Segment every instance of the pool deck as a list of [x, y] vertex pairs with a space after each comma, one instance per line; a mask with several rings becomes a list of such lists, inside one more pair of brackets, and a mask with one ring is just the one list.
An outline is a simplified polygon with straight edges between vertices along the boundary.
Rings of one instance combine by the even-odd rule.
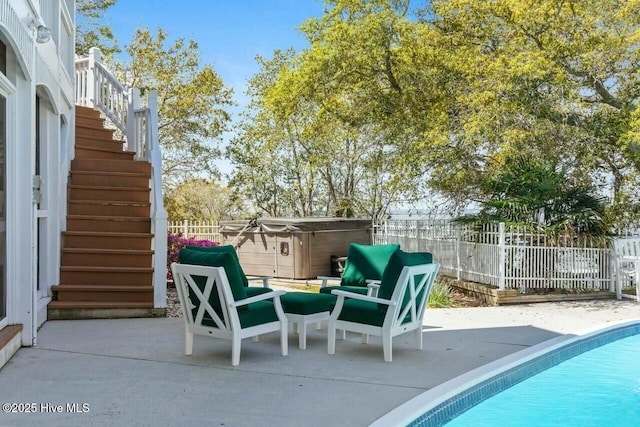
[[[335, 356], [326, 354], [326, 330], [309, 330], [306, 350], [298, 350], [296, 335], [289, 333], [289, 356], [280, 356], [278, 334], [263, 335], [258, 343], [243, 340], [240, 366], [231, 367], [230, 342], [195, 336], [193, 357], [183, 354], [184, 336], [182, 319], [138, 319], [49, 321], [39, 330], [37, 347], [23, 348], [0, 370], [0, 403], [36, 403], [37, 413], [7, 414], [0, 411], [0, 426], [183, 426], [366, 426], [413, 397], [473, 369], [555, 337], [571, 334], [625, 320], [640, 319], [640, 304], [634, 301], [598, 300], [494, 307], [443, 309], [427, 309], [424, 321], [424, 351], [414, 350], [411, 333], [394, 339], [393, 363], [384, 363], [380, 339], [372, 337], [369, 345], [362, 345], [358, 334], [348, 334], [346, 341], [337, 341]], [[65, 413], [66, 404], [86, 404], [87, 413]], [[55, 409], [57, 405], [63, 405], [63, 413], [41, 412]]]

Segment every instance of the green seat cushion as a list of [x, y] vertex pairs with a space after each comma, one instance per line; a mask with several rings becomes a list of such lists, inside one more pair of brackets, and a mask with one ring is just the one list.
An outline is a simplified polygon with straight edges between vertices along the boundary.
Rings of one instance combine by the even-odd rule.
[[[254, 326], [272, 322], [279, 320], [276, 313], [273, 301], [268, 300], [266, 301], [261, 301], [243, 306], [244, 310], [238, 310], [238, 316], [242, 329]], [[209, 315], [206, 312], [202, 322], [205, 326], [213, 327], [217, 327]], [[222, 317], [220, 313], [217, 314]]]
[[327, 287], [321, 288], [319, 292], [323, 294], [331, 294], [332, 289], [333, 290], [342, 290], [361, 294], [366, 295], [368, 291], [368, 288], [360, 286], [329, 286]]
[[247, 287], [246, 286], [245, 291], [247, 298], [254, 296], [259, 295], [273, 291], [271, 290], [273, 289], [262, 287]]
[[378, 304], [373, 302], [345, 298], [345, 302], [338, 318], [340, 320], [376, 326], [382, 326], [387, 311], [379, 309]]
[[[246, 293], [245, 288], [242, 282], [239, 265], [236, 259], [232, 254], [225, 252], [209, 252], [189, 249], [184, 249], [180, 250], [178, 259], [181, 264], [187, 264], [208, 266], [215, 267], [223, 267], [227, 276], [233, 297], [236, 301], [246, 298]], [[215, 288], [211, 295], [210, 302], [214, 307], [220, 307], [220, 303]], [[196, 283], [204, 289], [205, 279], [201, 277], [201, 286], [196, 279]]]
[[326, 311], [330, 311], [336, 300], [336, 296], [322, 293], [296, 292], [288, 292], [280, 297], [284, 311], [287, 313], [299, 314], [304, 315], [318, 313]]
[[238, 310], [239, 321], [243, 329], [254, 326], [272, 322], [279, 320], [276, 313], [274, 304], [272, 300], [266, 300], [248, 304], [246, 310]]
[[197, 251], [213, 253], [228, 253], [232, 255], [235, 259], [238, 264], [241, 278], [243, 286], [248, 286], [248, 281], [246, 276], [240, 265], [240, 261], [234, 246], [230, 245], [221, 245], [219, 246], [210, 246], [206, 247], [198, 246], [187, 246], [186, 249]]
[[[378, 297], [384, 299], [390, 299], [392, 296], [401, 273], [405, 266], [411, 266], [429, 264], [433, 262], [433, 258], [431, 253], [426, 253], [418, 252], [410, 253], [399, 250], [392, 255], [386, 268], [383, 274], [382, 279], [378, 293]], [[404, 306], [408, 301], [410, 297], [407, 290], [403, 299], [402, 305]], [[419, 279], [417, 276], [416, 281]]]
[[349, 247], [346, 263], [342, 278], [341, 285], [348, 286], [362, 286], [366, 287], [366, 279], [371, 279], [380, 280], [392, 254], [399, 249], [399, 244], [375, 245], [365, 245], [353, 243]]

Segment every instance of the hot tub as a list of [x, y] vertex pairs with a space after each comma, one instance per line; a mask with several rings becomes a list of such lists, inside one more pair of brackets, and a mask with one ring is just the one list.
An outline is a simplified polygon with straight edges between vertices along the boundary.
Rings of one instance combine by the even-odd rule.
[[371, 244], [372, 220], [361, 219], [323, 218], [262, 218], [252, 221], [221, 221], [222, 244], [230, 244], [236, 246], [242, 267], [247, 275], [263, 275], [291, 279], [310, 279], [322, 275], [334, 275], [335, 260], [346, 255], [350, 243]]

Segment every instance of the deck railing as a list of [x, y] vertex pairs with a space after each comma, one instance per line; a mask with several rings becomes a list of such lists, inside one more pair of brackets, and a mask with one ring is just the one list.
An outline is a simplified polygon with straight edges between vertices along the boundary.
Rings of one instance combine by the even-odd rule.
[[153, 263], [154, 271], [154, 307], [159, 308], [166, 307], [167, 214], [163, 206], [162, 191], [162, 161], [158, 135], [158, 117], [157, 94], [154, 90], [148, 93], [146, 105], [142, 102], [138, 88], [127, 88], [115, 78], [101, 62], [101, 54], [99, 49], [91, 48], [88, 56], [75, 60], [75, 104], [99, 109], [117, 129], [121, 131], [126, 141], [127, 150], [135, 152], [135, 159], [147, 161], [151, 164], [150, 196], [154, 257]]

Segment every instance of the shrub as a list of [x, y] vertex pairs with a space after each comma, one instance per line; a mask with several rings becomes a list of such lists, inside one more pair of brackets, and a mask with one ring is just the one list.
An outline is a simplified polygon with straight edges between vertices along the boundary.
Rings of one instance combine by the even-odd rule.
[[178, 262], [178, 255], [181, 249], [187, 246], [196, 246], [207, 247], [220, 245], [218, 243], [204, 239], [197, 239], [193, 237], [184, 237], [182, 233], [174, 234], [170, 232], [168, 233], [167, 256], [167, 279], [172, 280], [170, 265], [174, 262]]
[[456, 304], [452, 297], [452, 291], [450, 286], [444, 282], [437, 280], [434, 284], [430, 295], [429, 296], [428, 306], [434, 308], [451, 308], [456, 306]]

